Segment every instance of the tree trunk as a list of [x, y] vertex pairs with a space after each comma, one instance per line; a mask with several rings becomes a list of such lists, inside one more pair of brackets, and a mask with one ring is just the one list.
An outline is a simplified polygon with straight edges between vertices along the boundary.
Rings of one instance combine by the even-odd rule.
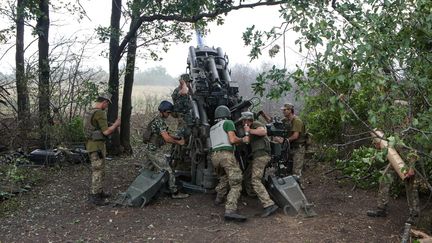
[[[127, 59], [126, 66], [126, 72], [124, 81], [124, 85], [122, 103], [121, 118], [120, 141], [125, 153], [132, 154], [132, 148], [130, 142], [130, 122], [132, 107], [132, 98], [131, 100], [134, 79], [135, 63], [137, 44], [136, 46], [137, 39], [135, 34], [131, 39], [128, 45]], [[139, 12], [137, 6], [136, 6], [139, 0], [134, 0], [132, 12], [132, 18], [130, 28], [132, 29], [135, 23], [139, 17]]]
[[41, 146], [44, 148], [48, 148], [51, 146], [50, 142], [49, 129], [51, 125], [50, 110], [50, 90], [49, 80], [50, 76], [49, 57], [49, 27], [50, 23], [49, 16], [49, 0], [40, 0], [39, 5], [39, 10], [40, 12], [37, 21], [37, 32], [39, 39], [38, 38], [39, 60], [39, 93], [38, 97], [39, 101], [39, 126], [41, 134]]
[[24, 20], [25, 8], [26, 0], [17, 0], [16, 17], [16, 53], [15, 57], [16, 67], [16, 83], [17, 93], [18, 115], [19, 132], [20, 136], [21, 143], [25, 149], [28, 146], [24, 143], [28, 140], [27, 136], [30, 125], [30, 110], [28, 89], [27, 84], [27, 80], [25, 75], [24, 56]]
[[[117, 119], [118, 115], [119, 86], [119, 72], [118, 63], [115, 59], [115, 57], [119, 48], [120, 27], [121, 9], [122, 0], [112, 0], [112, 4], [111, 21], [110, 25], [111, 29], [110, 39], [109, 62], [110, 69], [109, 70], [109, 90], [112, 95], [111, 101], [112, 101], [108, 108], [108, 112], [107, 117], [109, 123], [113, 123]], [[110, 154], [116, 155], [120, 154], [120, 138], [117, 129], [112, 135], [110, 140], [107, 144], [107, 152]]]

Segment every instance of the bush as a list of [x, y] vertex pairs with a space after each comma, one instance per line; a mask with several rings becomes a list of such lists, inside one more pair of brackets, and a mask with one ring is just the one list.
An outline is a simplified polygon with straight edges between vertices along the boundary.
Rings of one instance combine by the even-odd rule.
[[360, 147], [359, 149], [354, 149], [352, 153], [350, 158], [346, 160], [337, 160], [336, 165], [343, 173], [351, 178], [357, 186], [364, 189], [373, 187], [377, 186], [382, 175], [380, 170], [389, 163], [386, 160], [386, 151], [379, 151], [373, 148], [364, 147]]

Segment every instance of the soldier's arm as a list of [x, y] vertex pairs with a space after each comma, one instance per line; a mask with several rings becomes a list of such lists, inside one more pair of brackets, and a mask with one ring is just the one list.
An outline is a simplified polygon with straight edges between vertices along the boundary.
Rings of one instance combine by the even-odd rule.
[[106, 136], [107, 136], [111, 134], [120, 126], [121, 122], [121, 120], [119, 116], [116, 121], [104, 131], [102, 133]]
[[228, 134], [229, 142], [233, 145], [238, 145], [244, 143], [248, 143], [249, 141], [249, 136], [246, 136], [242, 138], [237, 137], [236, 133], [233, 131], [229, 131], [227, 132]]
[[256, 129], [250, 129], [249, 132], [250, 134], [258, 136], [265, 136], [267, 135], [267, 131], [265, 127], [259, 126], [261, 127], [257, 127]]
[[180, 87], [179, 94], [182, 96], [187, 95], [189, 91], [189, 89], [185, 81], [183, 80], [181, 80], [180, 83]]
[[301, 133], [298, 132], [293, 132], [292, 135], [287, 139], [291, 142], [297, 140], [299, 138], [299, 134]]
[[184, 145], [185, 143], [184, 139], [180, 139], [178, 140], [173, 137], [166, 131], [162, 131], [160, 134], [163, 138], [166, 143], [176, 144], [180, 145]]

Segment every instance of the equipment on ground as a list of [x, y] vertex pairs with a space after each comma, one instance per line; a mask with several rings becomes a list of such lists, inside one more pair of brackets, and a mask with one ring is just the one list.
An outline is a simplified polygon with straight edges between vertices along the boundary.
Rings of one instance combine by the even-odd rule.
[[137, 207], [142, 207], [150, 203], [153, 198], [158, 195], [165, 185], [169, 177], [168, 172], [164, 171], [157, 173], [149, 170], [143, 169], [140, 174], [132, 183], [129, 187], [126, 192], [120, 194], [115, 204], [118, 205]]

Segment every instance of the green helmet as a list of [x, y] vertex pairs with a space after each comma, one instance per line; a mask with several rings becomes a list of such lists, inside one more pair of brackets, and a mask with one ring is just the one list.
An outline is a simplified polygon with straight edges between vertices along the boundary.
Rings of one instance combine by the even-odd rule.
[[214, 117], [216, 119], [229, 118], [231, 117], [231, 113], [228, 107], [224, 105], [220, 105], [222, 106], [218, 106], [215, 110]]

